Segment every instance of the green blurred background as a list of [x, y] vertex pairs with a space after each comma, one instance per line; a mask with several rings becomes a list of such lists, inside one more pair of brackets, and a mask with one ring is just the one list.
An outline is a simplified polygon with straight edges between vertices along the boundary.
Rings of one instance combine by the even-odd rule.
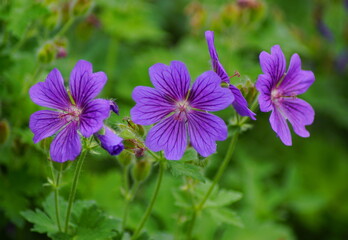
[[[39, 207], [51, 189], [43, 185], [51, 172], [41, 145], [32, 143], [33, 135], [27, 126], [30, 114], [42, 108], [33, 104], [28, 95], [29, 87], [39, 81], [43, 81], [50, 70], [58, 67], [67, 81], [71, 70], [79, 58], [92, 62], [95, 71], [105, 71], [109, 78], [101, 96], [115, 99], [120, 106], [120, 116], [113, 116], [109, 121], [111, 127], [128, 115], [130, 109], [134, 104], [130, 94], [136, 85], [151, 86], [147, 68], [158, 62], [168, 64], [173, 60], [185, 61], [193, 80], [201, 73], [210, 69], [209, 56], [204, 36], [206, 30], [215, 30], [215, 42], [222, 63], [230, 75], [238, 70], [242, 77], [231, 79], [236, 84], [242, 84], [249, 80], [254, 83], [261, 71], [257, 57], [261, 51], [270, 51], [271, 45], [280, 44], [288, 60], [293, 53], [300, 53], [304, 69], [312, 70], [316, 77], [315, 83], [302, 97], [312, 105], [316, 112], [314, 124], [308, 127], [311, 137], [306, 139], [293, 135], [293, 147], [285, 147], [272, 130], [268, 122], [269, 114], [257, 112], [257, 121], [252, 122], [253, 128], [241, 135], [232, 161], [221, 182], [221, 187], [242, 192], [244, 197], [231, 207], [241, 216], [245, 228], [212, 222], [210, 218], [200, 218], [195, 229], [196, 239], [277, 240], [337, 240], [348, 239], [348, 64], [348, 1], [302, 0], [285, 1], [281, 0], [198, 1], [178, 0], [75, 1], [31, 0], [1, 0], [0, 15], [0, 220], [0, 239], [47, 239], [45, 235], [29, 232], [32, 225], [26, 222], [20, 214], [24, 209]], [[93, 199], [109, 214], [116, 217], [122, 216], [123, 199], [120, 193], [121, 173], [116, 158], [102, 153], [87, 159], [78, 190], [77, 199]], [[183, 185], [182, 179], [166, 174], [159, 198], [146, 228], [155, 239], [170, 239], [177, 230], [179, 209], [175, 204], [173, 193]], [[129, 225], [134, 227], [142, 214], [153, 188], [155, 177], [151, 176], [140, 190], [132, 207]], [[205, 173], [209, 178], [213, 176], [226, 151], [227, 142], [219, 142], [217, 154], [211, 158]], [[67, 171], [63, 179], [62, 193], [66, 198], [69, 188], [71, 171]], [[230, 108], [218, 114], [227, 121], [235, 112]]]

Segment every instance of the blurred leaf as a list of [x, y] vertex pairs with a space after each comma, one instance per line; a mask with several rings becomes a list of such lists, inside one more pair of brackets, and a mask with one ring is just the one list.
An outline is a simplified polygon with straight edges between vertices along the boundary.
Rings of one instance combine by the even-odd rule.
[[233, 211], [227, 208], [211, 208], [207, 209], [208, 214], [211, 216], [213, 220], [219, 224], [220, 223], [224, 223], [240, 227], [243, 227], [244, 225], [240, 217]]
[[173, 175], [174, 176], [186, 176], [191, 177], [202, 182], [205, 182], [205, 179], [202, 173], [201, 172], [201, 168], [197, 166], [187, 163], [183, 162], [182, 160], [178, 161], [167, 160], [167, 164], [169, 169]]

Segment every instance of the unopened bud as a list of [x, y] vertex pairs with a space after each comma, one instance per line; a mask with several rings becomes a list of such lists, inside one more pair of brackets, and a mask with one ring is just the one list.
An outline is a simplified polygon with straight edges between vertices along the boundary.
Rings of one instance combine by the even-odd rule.
[[123, 140], [123, 142], [125, 149], [133, 149], [137, 148], [137, 143], [135, 139], [127, 139]]
[[8, 120], [1, 120], [0, 123], [0, 144], [4, 144], [7, 140], [10, 134], [10, 127], [7, 121]]
[[122, 151], [118, 157], [117, 158], [121, 165], [122, 164], [124, 166], [128, 166], [132, 161], [134, 156], [133, 154], [127, 151]]
[[37, 57], [38, 57], [39, 62], [43, 63], [45, 64], [50, 63], [55, 59], [57, 52], [57, 50], [55, 46], [52, 42], [47, 42], [39, 49]]
[[142, 137], [143, 135], [144, 137], [145, 132], [144, 127], [142, 125], [136, 124], [128, 117], [124, 118], [123, 120], [127, 122], [128, 126], [133, 130], [134, 130], [135, 133]]
[[138, 149], [134, 149], [134, 151], [136, 158], [142, 158], [144, 156], [145, 150], [144, 148], [136, 148]]
[[138, 182], [144, 181], [149, 175], [151, 170], [151, 164], [148, 160], [144, 159], [139, 160], [141, 161], [137, 161], [132, 170], [132, 175], [134, 180]]
[[73, 16], [81, 16], [86, 14], [91, 9], [92, 5], [92, 1], [90, 0], [76, 0], [72, 2], [71, 9]]

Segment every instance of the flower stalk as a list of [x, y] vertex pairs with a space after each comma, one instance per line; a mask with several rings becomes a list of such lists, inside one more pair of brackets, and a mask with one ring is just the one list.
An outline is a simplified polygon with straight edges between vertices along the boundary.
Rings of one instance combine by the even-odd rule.
[[226, 169], [230, 161], [236, 145], [238, 138], [239, 134], [237, 131], [232, 138], [227, 152], [223, 161], [214, 178], [213, 182], [207, 192], [204, 196], [200, 203], [194, 208], [190, 223], [188, 228], [187, 235], [187, 240], [191, 239], [192, 233], [195, 223], [197, 215], [203, 208], [205, 203], [211, 194], [217, 183], [218, 183]]
[[68, 233], [69, 221], [71, 213], [72, 207], [74, 200], [76, 192], [78, 181], [82, 167], [84, 161], [88, 152], [86, 149], [85, 151], [83, 151], [80, 157], [77, 161], [77, 165], [75, 171], [72, 185], [71, 190], [69, 195], [68, 206], [66, 215], [65, 228], [65, 233]]
[[146, 222], [152, 211], [153, 206], [156, 201], [159, 191], [162, 181], [164, 170], [163, 162], [161, 160], [159, 163], [159, 173], [156, 185], [155, 190], [153, 194], [152, 198], [149, 205], [148, 206], [145, 213], [144, 214], [133, 235], [131, 239], [132, 240], [138, 239], [137, 238], [138, 236]]

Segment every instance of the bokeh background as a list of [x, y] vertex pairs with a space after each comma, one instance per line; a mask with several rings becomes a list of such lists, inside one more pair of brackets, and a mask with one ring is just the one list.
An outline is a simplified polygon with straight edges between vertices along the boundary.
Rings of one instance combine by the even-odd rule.
[[[278, 240], [339, 240], [348, 239], [348, 26], [348, 1], [334, 0], [237, 0], [192, 1], [186, 0], [134, 0], [120, 1], [98, 0], [59, 1], [47, 0], [1, 0], [0, 16], [0, 239], [48, 239], [45, 235], [30, 232], [31, 225], [19, 213], [24, 210], [37, 208], [52, 189], [44, 185], [50, 175], [49, 166], [41, 144], [33, 144], [28, 122], [30, 115], [41, 108], [33, 103], [28, 96], [28, 88], [39, 81], [43, 81], [50, 70], [58, 67], [67, 82], [71, 70], [79, 58], [92, 62], [95, 71], [104, 71], [109, 77], [101, 97], [115, 99], [120, 106], [120, 116], [113, 116], [109, 121], [111, 127], [128, 115], [130, 109], [134, 104], [130, 94], [136, 85], [151, 86], [148, 75], [148, 67], [159, 62], [168, 64], [173, 60], [185, 61], [193, 80], [201, 73], [210, 69], [209, 57], [204, 35], [205, 30], [215, 30], [215, 42], [222, 63], [231, 75], [237, 70], [242, 77], [231, 79], [237, 85], [256, 80], [261, 71], [257, 57], [261, 51], [270, 51], [271, 45], [280, 44], [288, 60], [293, 53], [300, 53], [304, 69], [312, 70], [316, 77], [315, 83], [302, 97], [314, 107], [316, 115], [314, 124], [308, 127], [312, 135], [306, 139], [293, 135], [293, 147], [285, 147], [271, 129], [268, 120], [270, 114], [257, 111], [257, 121], [250, 122], [254, 126], [242, 135], [231, 163], [220, 184], [222, 188], [240, 191], [244, 197], [230, 207], [240, 215], [244, 225], [243, 229], [202, 218], [197, 223], [195, 234], [197, 239]], [[122, 216], [123, 200], [120, 193], [121, 171], [116, 158], [103, 153], [90, 157], [85, 164], [77, 194], [77, 199], [92, 199], [109, 214], [116, 217]], [[146, 226], [147, 231], [156, 239], [172, 239], [183, 219], [177, 217], [180, 209], [175, 205], [173, 193], [183, 185], [182, 179], [172, 176], [167, 172], [152, 216]], [[134, 227], [144, 211], [155, 181], [155, 176], [150, 176], [138, 194], [132, 206], [129, 225]], [[205, 171], [208, 178], [213, 176], [226, 151], [227, 142], [219, 142], [217, 154], [211, 158]], [[63, 178], [62, 195], [66, 197], [69, 189], [71, 171], [67, 170]], [[235, 114], [230, 108], [218, 114], [227, 121]]]

